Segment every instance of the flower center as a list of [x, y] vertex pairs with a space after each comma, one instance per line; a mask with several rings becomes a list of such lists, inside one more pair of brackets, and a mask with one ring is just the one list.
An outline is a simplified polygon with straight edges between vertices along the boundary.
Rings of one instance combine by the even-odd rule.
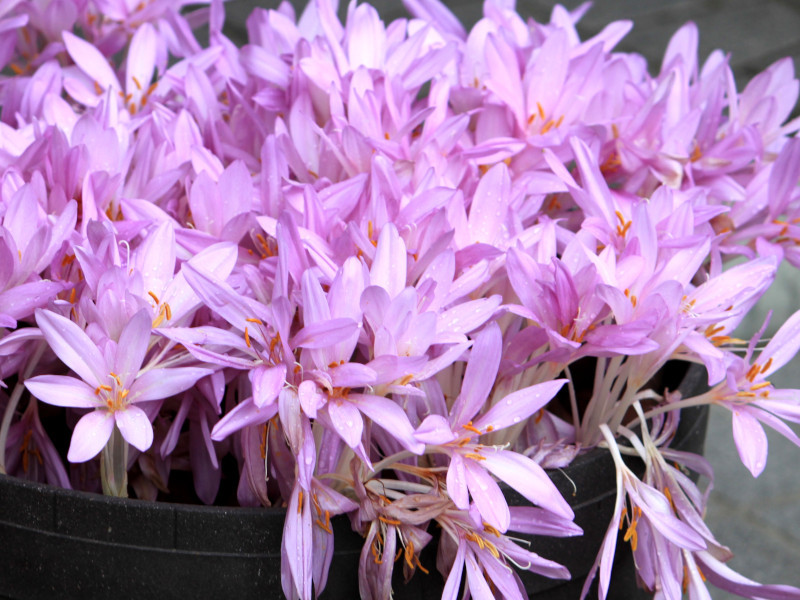
[[101, 398], [105, 403], [108, 410], [112, 412], [126, 408], [128, 403], [126, 399], [130, 391], [123, 387], [121, 380], [117, 374], [110, 372], [108, 376], [112, 378], [113, 385], [102, 384], [95, 389], [95, 394]]

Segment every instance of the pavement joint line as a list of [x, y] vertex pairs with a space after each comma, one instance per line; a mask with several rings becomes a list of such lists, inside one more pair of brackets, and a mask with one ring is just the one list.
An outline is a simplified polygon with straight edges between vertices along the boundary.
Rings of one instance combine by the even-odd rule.
[[730, 502], [724, 494], [713, 491], [709, 499], [709, 503], [714, 502], [715, 506], [714, 512], [721, 516], [725, 513], [727, 518], [738, 516], [744, 519], [761, 532], [761, 534], [771, 537], [794, 548], [800, 548], [800, 539], [791, 534], [787, 534], [785, 530], [777, 527], [770, 522], [764, 520], [758, 513], [747, 507]]

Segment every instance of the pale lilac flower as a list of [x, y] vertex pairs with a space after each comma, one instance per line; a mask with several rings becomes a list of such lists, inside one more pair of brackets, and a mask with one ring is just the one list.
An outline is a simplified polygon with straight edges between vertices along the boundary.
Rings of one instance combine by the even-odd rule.
[[165, 398], [190, 388], [200, 378], [211, 373], [208, 369], [196, 367], [162, 368], [141, 369], [151, 339], [151, 318], [147, 312], [141, 310], [130, 320], [117, 341], [109, 340], [101, 350], [75, 323], [53, 312], [37, 309], [37, 323], [49, 345], [60, 359], [81, 378], [56, 375], [40, 375], [25, 381], [26, 387], [41, 400], [53, 405], [95, 409], [81, 417], [73, 433], [68, 458], [72, 462], [81, 462], [91, 459], [102, 450], [116, 425], [127, 442], [141, 451], [147, 450], [153, 441], [153, 432], [149, 417], [137, 404]]

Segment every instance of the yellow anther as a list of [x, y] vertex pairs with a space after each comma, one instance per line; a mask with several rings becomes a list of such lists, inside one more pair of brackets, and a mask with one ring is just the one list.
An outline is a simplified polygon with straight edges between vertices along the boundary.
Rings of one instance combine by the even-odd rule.
[[487, 459], [483, 456], [479, 454], [473, 453], [465, 453], [464, 456], [466, 458], [470, 458], [477, 461], [483, 461]]
[[470, 421], [466, 424], [462, 425], [462, 429], [463, 428], [476, 434], [477, 435], [481, 435], [482, 433], [480, 430], [473, 426], [472, 421]]

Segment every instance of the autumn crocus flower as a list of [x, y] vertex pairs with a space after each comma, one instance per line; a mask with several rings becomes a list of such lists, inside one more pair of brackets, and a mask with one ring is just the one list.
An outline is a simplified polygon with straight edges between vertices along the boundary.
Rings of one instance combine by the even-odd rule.
[[27, 380], [26, 387], [39, 399], [50, 404], [92, 410], [81, 417], [73, 433], [68, 454], [70, 462], [81, 462], [91, 459], [103, 449], [116, 426], [125, 440], [140, 451], [148, 450], [153, 440], [153, 431], [149, 415], [137, 404], [166, 398], [189, 388], [201, 378], [211, 373], [210, 369], [195, 367], [160, 368], [142, 368], [149, 347], [151, 335], [151, 319], [149, 311], [140, 311], [131, 319], [116, 341], [107, 339], [100, 348], [77, 324], [52, 311], [36, 310], [37, 324], [56, 355], [80, 378], [60, 375], [40, 375]]

